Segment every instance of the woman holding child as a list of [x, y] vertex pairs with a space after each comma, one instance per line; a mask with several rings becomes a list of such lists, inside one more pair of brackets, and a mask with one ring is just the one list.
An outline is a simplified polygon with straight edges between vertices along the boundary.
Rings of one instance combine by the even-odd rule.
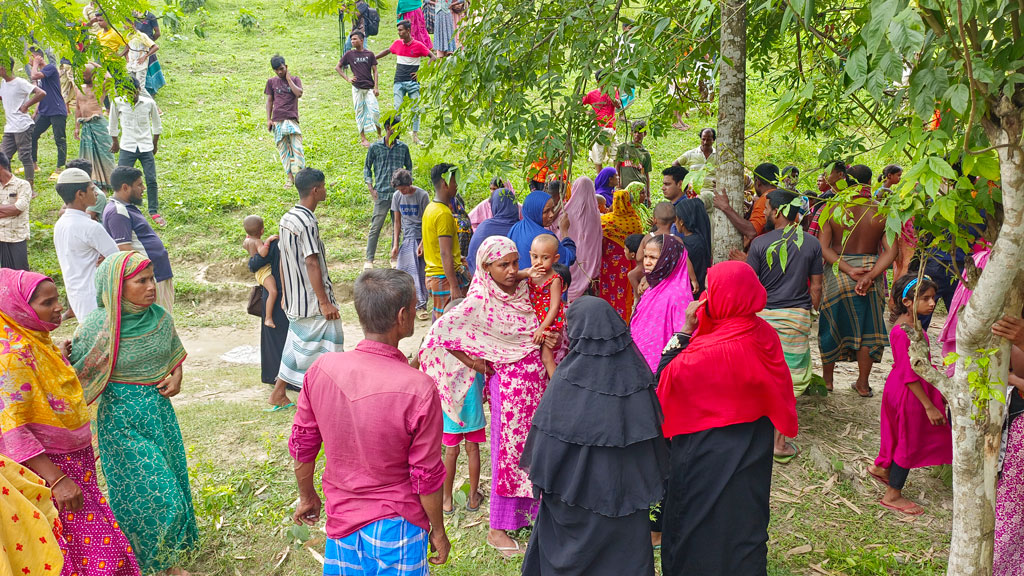
[[[490, 531], [486, 541], [507, 557], [523, 553], [520, 545], [505, 532], [528, 526], [537, 513], [538, 501], [533, 497], [532, 486], [526, 474], [518, 465], [534, 413], [544, 392], [548, 380], [540, 349], [532, 340], [539, 323], [532, 307], [526, 282], [518, 280], [520, 255], [513, 241], [496, 235], [484, 241], [477, 252], [476, 272], [464, 301], [445, 314], [432, 326], [420, 351], [421, 369], [437, 382], [444, 413], [454, 420], [458, 419], [467, 395], [478, 372], [487, 375], [491, 408], [491, 467], [493, 475], [490, 498]], [[550, 346], [556, 342], [557, 336], [549, 335], [546, 341]]]

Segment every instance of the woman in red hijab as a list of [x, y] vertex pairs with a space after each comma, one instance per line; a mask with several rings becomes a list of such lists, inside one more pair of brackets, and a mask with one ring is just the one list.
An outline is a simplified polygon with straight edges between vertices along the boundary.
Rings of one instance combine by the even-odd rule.
[[664, 412], [664, 436], [671, 440], [670, 473], [663, 514], [662, 574], [700, 574], [704, 576], [764, 576], [767, 571], [767, 549], [774, 428], [790, 438], [796, 435], [798, 426], [791, 378], [776, 331], [755, 314], [764, 308], [767, 295], [752, 268], [743, 262], [722, 262], [709, 269], [703, 298], [689, 306], [683, 332], [674, 336], [660, 366], [658, 395]]

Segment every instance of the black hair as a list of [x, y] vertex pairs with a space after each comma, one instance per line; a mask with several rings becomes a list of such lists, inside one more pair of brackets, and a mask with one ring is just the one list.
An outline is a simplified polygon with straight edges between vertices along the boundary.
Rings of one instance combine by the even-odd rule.
[[356, 37], [358, 36], [361, 39], [365, 39], [365, 35], [361, 30], [357, 29], [351, 32], [349, 38]]
[[774, 186], [778, 186], [779, 170], [778, 166], [770, 162], [766, 162], [758, 165], [753, 171], [755, 186], [758, 181]]
[[712, 140], [715, 141], [717, 140], [717, 134], [715, 129], [710, 127], [707, 127], [702, 129], [699, 133], [699, 137], [701, 137], [702, 138], [705, 131], [710, 131], [712, 135]]
[[383, 123], [382, 122], [384, 128], [393, 128], [401, 123], [401, 118], [399, 114], [394, 114], [384, 118]]
[[392, 173], [391, 183], [392, 187], [396, 188], [400, 186], [411, 186], [413, 183], [413, 178], [411, 172], [405, 169], [397, 169]]
[[495, 176], [490, 182], [490, 185], [495, 187], [496, 189], [509, 188], [503, 178], [499, 176]]
[[68, 160], [66, 164], [66, 168], [77, 168], [82, 170], [91, 176], [92, 175], [93, 167], [92, 163], [82, 158], [73, 158], [75, 159]]
[[0, 151], [0, 167], [7, 171], [11, 171], [11, 165], [10, 160], [7, 155]]
[[382, 268], [368, 270], [359, 275], [353, 287], [354, 306], [361, 326], [366, 333], [375, 334], [386, 333], [394, 327], [397, 321], [397, 315], [402, 308], [415, 307], [416, 290], [411, 275], [398, 269]]
[[[668, 201], [663, 201], [656, 204], [653, 209], [652, 213], [655, 219], [663, 223], [667, 222], [672, 223], [675, 221], [676, 217], [675, 207]], [[664, 218], [659, 216], [659, 212], [666, 212], [672, 215], [667, 220]], [[660, 215], [664, 217], [664, 214]]]
[[878, 177], [878, 181], [881, 182], [888, 178], [889, 176], [904, 172], [901, 166], [897, 164], [891, 164], [884, 167]]
[[800, 207], [792, 204], [798, 197], [798, 195], [790, 191], [782, 189], [776, 189], [768, 193], [767, 200], [772, 208], [780, 212], [782, 216], [791, 222], [795, 221], [800, 212]]
[[643, 132], [647, 125], [646, 120], [639, 119], [632, 122], [631, 127], [634, 132]]
[[272, 69], [276, 70], [282, 66], [286, 65], [285, 58], [278, 54], [276, 54], [270, 58], [270, 64]]
[[791, 175], [795, 177], [799, 177], [800, 172], [798, 167], [794, 165], [787, 165], [782, 169], [780, 174], [783, 179]]
[[541, 180], [537, 180], [531, 179], [529, 185], [531, 191], [543, 191], [545, 186], [545, 182]]
[[560, 180], [551, 180], [544, 185], [544, 190], [556, 203], [560, 201], [563, 193], [564, 185]]
[[55, 190], [64, 202], [66, 204], [71, 204], [75, 199], [79, 191], [87, 191], [91, 182], [83, 182], [81, 183], [59, 183], [55, 185]]
[[[923, 293], [930, 289], [937, 290], [937, 285], [929, 276], [923, 276], [920, 282], [916, 282], [917, 278], [917, 272], [913, 272], [902, 276], [895, 281], [892, 288], [890, 303], [891, 321], [895, 322], [900, 315], [907, 313], [909, 309], [903, 302], [904, 297], [913, 299], [919, 294]], [[913, 286], [910, 282], [914, 282]]]
[[561, 279], [563, 284], [562, 289], [563, 291], [568, 290], [572, 281], [572, 277], [570, 269], [568, 266], [559, 262], [552, 265], [552, 269]]
[[294, 177], [294, 184], [299, 194], [300, 198], [304, 198], [308, 196], [317, 185], [325, 183], [325, 176], [323, 172], [314, 168], [307, 167], [300, 170]]
[[845, 176], [847, 172], [847, 166], [845, 162], [841, 161], [836, 161], [832, 163], [831, 172], [839, 172]]
[[671, 176], [676, 183], [682, 182], [688, 176], [688, 170], [684, 167], [676, 165], [673, 165], [666, 168], [662, 171], [662, 176]]
[[847, 171], [848, 180], [852, 179], [851, 184], [857, 183], [863, 185], [870, 185], [872, 177], [872, 171], [868, 166], [861, 164], [849, 167]]
[[406, 19], [405, 19], [398, 21], [396, 24], [397, 27], [403, 27], [407, 28], [411, 30], [412, 26], [411, 22]]
[[44, 51], [37, 46], [32, 46], [30, 47], [29, 48], [29, 52], [33, 54], [38, 54], [42, 55]]
[[444, 175], [455, 165], [447, 163], [441, 163], [434, 166], [431, 170], [430, 174], [432, 183], [436, 188], [444, 179]]
[[117, 166], [112, 172], [110, 178], [110, 183], [113, 191], [117, 192], [125, 185], [131, 185], [138, 180], [142, 178], [143, 174], [141, 170], [128, 166]]
[[625, 248], [631, 252], [635, 253], [639, 251], [639, 248], [645, 236], [644, 234], [633, 234], [626, 237], [624, 241]]

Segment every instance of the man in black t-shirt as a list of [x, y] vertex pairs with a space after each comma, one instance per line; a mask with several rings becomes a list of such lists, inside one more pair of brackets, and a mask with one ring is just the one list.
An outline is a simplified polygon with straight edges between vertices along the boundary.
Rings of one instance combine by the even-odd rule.
[[[346, 52], [336, 68], [340, 76], [352, 85], [352, 97], [357, 127], [360, 133], [360, 144], [368, 148], [372, 143], [366, 138], [366, 133], [372, 129], [376, 129], [379, 138], [381, 132], [379, 124], [378, 83], [377, 61], [374, 52], [364, 49], [364, 33], [360, 30], [354, 30], [350, 35], [352, 49]], [[351, 69], [352, 77], [345, 74], [345, 68]]]

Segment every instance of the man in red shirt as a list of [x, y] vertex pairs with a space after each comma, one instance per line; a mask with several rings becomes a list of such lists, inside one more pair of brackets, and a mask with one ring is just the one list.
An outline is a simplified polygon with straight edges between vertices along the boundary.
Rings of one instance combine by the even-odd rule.
[[[599, 173], [605, 165], [614, 162], [617, 145], [615, 138], [616, 114], [621, 105], [618, 90], [615, 91], [614, 97], [604, 93], [600, 87], [586, 94], [582, 100], [582, 104], [591, 106], [595, 112], [597, 125], [601, 128], [601, 133], [593, 145], [589, 157]], [[596, 77], [599, 82], [603, 77], [603, 73], [598, 73]], [[608, 139], [609, 143], [602, 143], [601, 138]]]
[[376, 55], [376, 59], [380, 60], [390, 54], [397, 55], [397, 64], [394, 79], [393, 89], [395, 110], [399, 111], [406, 97], [412, 100], [412, 115], [413, 121], [412, 142], [417, 145], [421, 144], [418, 135], [420, 120], [418, 105], [420, 86], [418, 82], [417, 74], [420, 63], [422, 57], [428, 57], [433, 61], [436, 57], [432, 50], [421, 42], [413, 38], [411, 22], [402, 19], [397, 24], [398, 39], [388, 48]]
[[[289, 443], [299, 490], [299, 502], [293, 516], [295, 523], [317, 524], [323, 506], [314, 486], [316, 460], [322, 445], [326, 462], [322, 481], [327, 505], [325, 574], [401, 574], [429, 576], [429, 564], [445, 564], [450, 548], [443, 521], [441, 491], [446, 472], [441, 459], [442, 416], [438, 392], [432, 378], [409, 366], [397, 343], [413, 335], [416, 316], [416, 292], [411, 276], [397, 269], [373, 269], [362, 273], [354, 285], [354, 304], [365, 338], [352, 351], [322, 354], [306, 372]], [[428, 544], [438, 554], [428, 560]]]

